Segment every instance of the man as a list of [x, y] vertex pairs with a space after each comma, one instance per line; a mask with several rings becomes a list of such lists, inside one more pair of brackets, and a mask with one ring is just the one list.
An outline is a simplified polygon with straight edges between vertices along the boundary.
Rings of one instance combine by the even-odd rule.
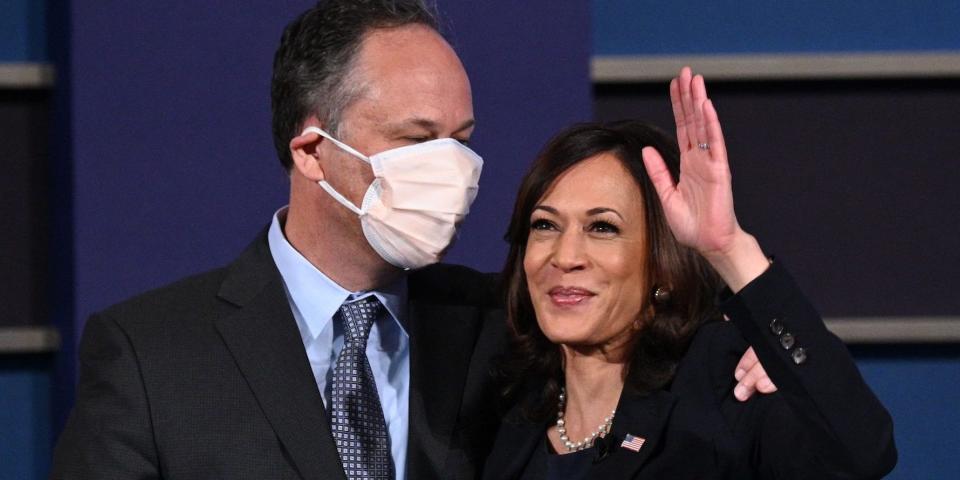
[[389, 438], [388, 463], [397, 478], [472, 478], [478, 470], [496, 430], [492, 387], [487, 375], [492, 355], [501, 349], [502, 327], [487, 277], [459, 267], [433, 267], [410, 274], [386, 261], [371, 245], [357, 216], [317, 183], [321, 181], [358, 207], [374, 177], [372, 168], [316, 133], [301, 134], [305, 127], [316, 127], [367, 155], [434, 139], [453, 138], [466, 143], [474, 127], [469, 82], [457, 56], [436, 30], [434, 18], [417, 1], [346, 1], [323, 2], [287, 27], [275, 58], [273, 86], [274, 131], [280, 159], [291, 175], [290, 204], [232, 265], [135, 298], [91, 318], [84, 333], [77, 404], [55, 453], [53, 478], [346, 478], [341, 463], [341, 440], [331, 433], [338, 355], [346, 349], [339, 307], [372, 292], [384, 307], [370, 327], [369, 365], [384, 412], [380, 421]]
[[[438, 260], [474, 195], [480, 159], [447, 138], [467, 143], [474, 125], [469, 81], [456, 54], [437, 32], [435, 20], [418, 0], [333, 0], [320, 3], [287, 26], [275, 57], [272, 87], [274, 139], [291, 183], [289, 206], [277, 212], [270, 226], [229, 266], [180, 281], [105, 310], [89, 319], [83, 336], [77, 403], [55, 450], [52, 478], [228, 478], [232, 479], [473, 478], [478, 474], [497, 429], [496, 392], [489, 375], [492, 358], [503, 348], [504, 326], [491, 278], [461, 267], [437, 266], [417, 269]], [[455, 185], [411, 187], [402, 173], [418, 165], [425, 176], [450, 165]], [[427, 191], [426, 199], [404, 196]]]

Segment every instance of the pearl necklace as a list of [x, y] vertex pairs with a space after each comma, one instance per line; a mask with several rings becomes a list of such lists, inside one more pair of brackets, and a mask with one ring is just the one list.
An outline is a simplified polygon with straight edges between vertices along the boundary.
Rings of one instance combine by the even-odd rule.
[[612, 410], [609, 416], [605, 417], [603, 423], [594, 431], [582, 440], [577, 442], [572, 442], [567, 435], [564, 418], [565, 408], [565, 388], [561, 387], [556, 425], [562, 443], [567, 448], [568, 452], [580, 451], [591, 447], [598, 437], [602, 437], [610, 432], [616, 409]]

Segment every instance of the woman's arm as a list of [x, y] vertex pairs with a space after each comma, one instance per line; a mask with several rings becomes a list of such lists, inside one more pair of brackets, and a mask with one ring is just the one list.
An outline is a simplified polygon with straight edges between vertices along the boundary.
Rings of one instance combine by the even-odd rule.
[[[846, 474], [856, 478], [872, 478], [892, 468], [896, 458], [890, 417], [862, 379], [843, 343], [828, 331], [820, 318], [781, 265], [771, 265], [755, 238], [741, 229], [734, 211], [730, 169], [717, 113], [707, 95], [703, 78], [684, 68], [670, 87], [681, 157], [679, 178], [675, 184], [659, 153], [652, 148], [643, 149], [644, 163], [662, 203], [667, 220], [678, 241], [698, 251], [715, 268], [733, 293], [721, 309], [738, 327], [774, 383], [780, 387], [780, 400], [768, 403], [785, 407], [772, 409], [755, 424], [760, 455], [755, 456], [758, 470], [775, 471], [787, 478], [798, 468], [796, 451], [817, 452], [815, 456], [829, 472]], [[784, 437], [804, 444], [784, 445]]]
[[[767, 259], [754, 238], [740, 228], [734, 213], [730, 171], [722, 132], [717, 114], [707, 95], [704, 80], [700, 75], [693, 77], [690, 68], [683, 68], [678, 77], [671, 81], [670, 92], [681, 159], [679, 182], [675, 184], [662, 158], [654, 148], [648, 147], [642, 152], [645, 166], [661, 201], [670, 227], [679, 241], [700, 251], [735, 293], [767, 269]], [[745, 353], [733, 375], [739, 383], [734, 393], [739, 400], [745, 401], [756, 391], [769, 394], [777, 390], [751, 348]]]
[[897, 456], [893, 439], [892, 418], [864, 381], [847, 349], [840, 339], [827, 330], [819, 314], [802, 293], [783, 265], [778, 261], [735, 295], [729, 294], [720, 309], [738, 328], [780, 389], [777, 395], [758, 399], [761, 415], [747, 419], [738, 419], [733, 427], [752, 440], [754, 467], [766, 477], [769, 473], [775, 478], [808, 478], [811, 471], [821, 472], [815, 478], [879, 478], [893, 469]]

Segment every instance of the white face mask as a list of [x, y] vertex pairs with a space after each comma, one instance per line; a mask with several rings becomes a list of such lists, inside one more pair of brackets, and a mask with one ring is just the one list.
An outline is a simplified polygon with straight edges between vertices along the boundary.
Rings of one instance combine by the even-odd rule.
[[455, 139], [447, 138], [391, 149], [368, 157], [316, 127], [307, 127], [302, 134], [312, 132], [323, 136], [348, 153], [371, 164], [375, 178], [367, 190], [359, 207], [354, 205], [324, 180], [317, 181], [319, 185], [338, 202], [359, 216], [363, 232], [369, 244], [385, 260], [398, 268], [413, 269], [439, 262], [444, 251], [452, 242], [457, 226], [465, 217], [478, 192], [478, 183], [483, 163], [481, 157]]

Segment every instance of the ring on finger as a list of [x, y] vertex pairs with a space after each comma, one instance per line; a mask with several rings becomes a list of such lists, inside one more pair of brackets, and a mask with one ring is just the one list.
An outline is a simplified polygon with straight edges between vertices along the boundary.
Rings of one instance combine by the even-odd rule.
[[710, 146], [709, 147], [709, 143], [698, 143], [697, 146], [700, 150], [709, 150]]

